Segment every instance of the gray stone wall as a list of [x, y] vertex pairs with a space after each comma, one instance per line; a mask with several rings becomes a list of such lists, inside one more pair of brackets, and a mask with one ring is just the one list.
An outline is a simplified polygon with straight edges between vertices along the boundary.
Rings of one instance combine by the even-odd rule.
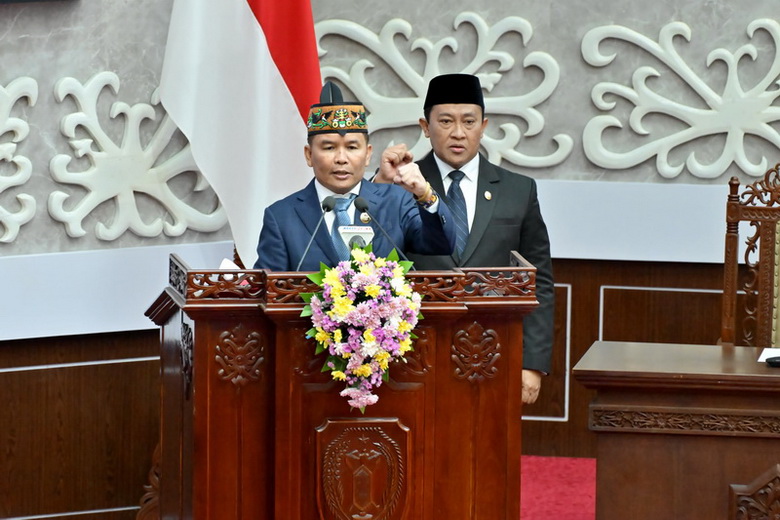
[[[428, 150], [416, 123], [428, 78], [437, 73], [464, 71], [479, 74], [485, 84], [489, 127], [484, 145], [491, 160], [537, 179], [555, 257], [717, 262], [722, 259], [723, 213], [727, 179], [733, 175], [752, 182], [780, 159], [778, 91], [780, 26], [775, 18], [777, 2], [607, 0], [599, 3], [568, 0], [555, 3], [524, 0], [477, 3], [453, 0], [379, 2], [362, 0], [313, 1], [313, 10], [321, 48], [322, 71], [369, 107], [373, 146], [380, 150], [389, 142], [408, 142], [419, 156]], [[21, 309], [35, 305], [27, 277], [39, 284], [36, 255], [98, 252], [115, 261], [115, 252], [132, 248], [168, 251], [180, 246], [230, 242], [230, 231], [212, 190], [197, 191], [199, 173], [170, 166], [171, 156], [188, 153], [187, 141], [171, 125], [155, 95], [161, 72], [172, 0], [62, 0], [45, 2], [0, 3], [0, 224], [0, 273], [25, 269], [9, 292]], [[132, 280], [92, 298], [104, 308], [112, 293], [141, 293], [133, 307], [116, 311], [138, 317], [161, 285], [155, 278], [143, 290]], [[74, 277], [83, 257], [63, 255], [46, 261]], [[145, 184], [146, 192], [128, 179], [142, 180], [149, 171], [170, 192], [164, 195]], [[182, 229], [165, 227], [185, 206], [197, 209]], [[80, 288], [44, 285], [39, 292], [70, 294]], [[95, 285], [103, 287], [129, 274], [107, 272]], [[88, 276], [102, 263], [100, 254], [90, 256]], [[147, 266], [163, 278], [165, 267], [156, 260]], [[63, 320], [81, 323], [90, 310]], [[102, 330], [86, 325], [74, 328], [73, 333]], [[12, 316], [0, 328], [23, 321]], [[148, 327], [137, 320], [126, 328]]]
[[[488, 98], [490, 157], [505, 166], [540, 179], [698, 184], [724, 184], [732, 174], [750, 181], [776, 162], [778, 155], [776, 83], [778, 73], [776, 4], [769, 0], [740, 5], [726, 1], [653, 2], [630, 0], [598, 2], [515, 2], [415, 1], [381, 2], [344, 0], [336, 2], [313, 1], [313, 12], [321, 38], [323, 71], [350, 91], [357, 89], [371, 112], [373, 145], [379, 149], [391, 141], [406, 141], [422, 154], [428, 149], [416, 126], [420, 96], [432, 72], [473, 71], [492, 85]], [[1, 254], [24, 254], [230, 239], [227, 227], [212, 222], [213, 231], [199, 232], [191, 229], [177, 236], [128, 229], [112, 240], [98, 239], [97, 224], [111, 225], [126, 217], [107, 191], [93, 190], [94, 185], [53, 179], [51, 160], [58, 155], [70, 155], [69, 172], [80, 173], [90, 169], [90, 154], [79, 155], [60, 128], [67, 115], [91, 108], [73, 95], [58, 99], [55, 88], [64, 77], [84, 85], [106, 70], [115, 74], [118, 91], [102, 88], [93, 107], [99, 127], [119, 148], [132, 126], [108, 115], [113, 102], [152, 106], [156, 117], [137, 124], [142, 146], [148, 145], [164, 117], [164, 110], [153, 101], [162, 65], [171, 0], [0, 3], [0, 87], [5, 87], [7, 113], [29, 125], [29, 133], [0, 164], [0, 175], [11, 176], [19, 169], [8, 157], [24, 156], [32, 163], [29, 181], [0, 190], [0, 207], [12, 213], [20, 210], [19, 194], [34, 198], [36, 211], [12, 239], [0, 243]], [[93, 210], [83, 209], [83, 236], [73, 236], [66, 223], [52, 215], [50, 196], [55, 191], [66, 195], [62, 211], [73, 211], [91, 190], [99, 192]], [[195, 174], [183, 172], [170, 182], [178, 198], [209, 216], [216, 206], [212, 192], [194, 193]], [[628, 89], [628, 97], [645, 88], [649, 95], [638, 104], [649, 113], [641, 120], [646, 136], [629, 127], [632, 104], [622, 96], [606, 94], [603, 101], [616, 103], [614, 109], [601, 109], [594, 104], [594, 93], [600, 90]], [[143, 220], [171, 219], [155, 197], [137, 193], [135, 205]], [[376, 38], [385, 27], [393, 37], [373, 49], [355, 40], [351, 25]], [[154, 160], [158, 165], [187, 144], [175, 133], [167, 149]], [[8, 87], [18, 78], [32, 78], [37, 94], [18, 86], [15, 100]], [[440, 43], [451, 40], [440, 53], [411, 49], [416, 42]], [[349, 69], [360, 60], [369, 60], [364, 81], [349, 76]], [[615, 55], [614, 61], [599, 67], [583, 55]], [[674, 34], [663, 53], [656, 49], [664, 31]], [[114, 159], [132, 161], [134, 156], [121, 152]], [[597, 128], [609, 117], [614, 118], [601, 134]], [[7, 132], [0, 139], [6, 146], [14, 141]], [[685, 164], [693, 154], [701, 165]], [[89, 138], [80, 127], [75, 138]], [[755, 22], [759, 25], [752, 36], [747, 33]], [[654, 72], [633, 80], [651, 67]], [[406, 26], [408, 37], [397, 29]]]

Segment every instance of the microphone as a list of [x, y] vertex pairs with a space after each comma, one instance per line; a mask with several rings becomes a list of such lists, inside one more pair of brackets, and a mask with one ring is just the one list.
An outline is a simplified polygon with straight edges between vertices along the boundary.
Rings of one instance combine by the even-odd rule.
[[350, 250], [354, 249], [355, 248], [364, 248], [366, 247], [366, 243], [361, 236], [357, 235], [351, 238], [348, 245]]
[[350, 225], [346, 226], [341, 226], [337, 229], [343, 241], [348, 244], [350, 251], [356, 247], [364, 248], [374, 238], [374, 229], [370, 226], [363, 226]]
[[[409, 260], [401, 249], [396, 244], [379, 222], [368, 210], [369, 206], [368, 202], [362, 197], [357, 197], [354, 201], [355, 208], [362, 213], [366, 213], [372, 220], [398, 253], [403, 260], [408, 262]], [[416, 270], [413, 264], [411, 269]]]
[[299, 271], [302, 264], [311, 247], [318, 230], [322, 224], [326, 213], [331, 211], [335, 208], [336, 200], [334, 196], [327, 196], [323, 201], [321, 205], [323, 212], [307, 244], [303, 254], [299, 262], [296, 267], [295, 271]]

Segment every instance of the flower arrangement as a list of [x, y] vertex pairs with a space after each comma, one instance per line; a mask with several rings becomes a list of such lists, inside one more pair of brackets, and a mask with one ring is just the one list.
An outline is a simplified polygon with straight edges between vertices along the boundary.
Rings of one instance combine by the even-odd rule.
[[388, 377], [387, 371], [391, 361], [404, 359], [404, 355], [412, 349], [413, 330], [420, 318], [421, 296], [412, 290], [412, 285], [404, 278], [413, 263], [399, 260], [395, 250], [386, 258], [376, 257], [369, 247], [352, 249], [350, 259], [330, 268], [321, 263], [321, 272], [310, 274], [309, 278], [324, 289], [319, 293], [302, 294], [307, 304], [300, 316], [311, 316], [312, 327], [307, 333], [307, 337], [316, 339], [316, 353], [328, 352], [322, 372], [329, 371], [332, 379], [346, 382], [346, 388], [339, 393], [348, 399], [349, 405], [364, 412], [366, 406], [374, 404], [379, 400], [374, 392]]

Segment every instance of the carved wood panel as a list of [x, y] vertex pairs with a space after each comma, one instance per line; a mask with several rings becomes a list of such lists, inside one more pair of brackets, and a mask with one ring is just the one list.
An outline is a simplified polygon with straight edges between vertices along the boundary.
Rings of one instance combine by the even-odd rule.
[[316, 441], [317, 448], [318, 504], [321, 518], [337, 520], [389, 520], [402, 518], [403, 514], [410, 467], [410, 432], [397, 418], [375, 419], [328, 420], [317, 430]]
[[461, 330], [455, 333], [451, 349], [452, 353], [451, 358], [454, 365], [454, 374], [457, 379], [467, 380], [473, 383], [477, 383], [487, 379], [491, 379], [495, 377], [498, 371], [498, 362], [501, 357], [501, 345], [498, 340], [498, 335], [495, 330], [485, 328], [475, 320], [465, 330]]
[[265, 360], [266, 340], [259, 332], [247, 329], [245, 324], [241, 323], [232, 330], [223, 332], [219, 338], [219, 344], [215, 347], [216, 353], [215, 360], [219, 367], [218, 376], [223, 380], [230, 381], [239, 387], [261, 379], [261, 366]]
[[780, 517], [780, 464], [776, 464], [748, 485], [740, 485], [732, 484], [730, 488], [729, 513], [727, 519], [732, 520], [757, 520], [774, 519]]
[[687, 409], [683, 412], [675, 408], [631, 406], [615, 406], [592, 404], [591, 409], [590, 427], [592, 431], [608, 431], [623, 432], [634, 431], [638, 433], [693, 434], [722, 435], [731, 436], [737, 434], [741, 436], [772, 437], [780, 437], [780, 415], [768, 411], [758, 410], [698, 409]]

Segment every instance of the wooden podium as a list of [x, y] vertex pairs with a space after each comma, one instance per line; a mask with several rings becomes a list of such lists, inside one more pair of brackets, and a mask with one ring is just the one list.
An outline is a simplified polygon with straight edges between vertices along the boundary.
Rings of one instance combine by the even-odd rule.
[[311, 321], [299, 316], [303, 306], [299, 293], [319, 290], [301, 273], [257, 271], [192, 271], [179, 258], [171, 256], [168, 286], [146, 314], [162, 328], [161, 440], [155, 475], [138, 518], [153, 510], [158, 518], [209, 520], [443, 519], [518, 520], [520, 505], [522, 317], [536, 307], [535, 269], [514, 253], [512, 267], [411, 273], [407, 276], [424, 297], [418, 335], [407, 363], [392, 365], [389, 380], [378, 390], [379, 402], [360, 413], [338, 395], [343, 386], [321, 372], [324, 356], [314, 356], [314, 342], [304, 338]]

